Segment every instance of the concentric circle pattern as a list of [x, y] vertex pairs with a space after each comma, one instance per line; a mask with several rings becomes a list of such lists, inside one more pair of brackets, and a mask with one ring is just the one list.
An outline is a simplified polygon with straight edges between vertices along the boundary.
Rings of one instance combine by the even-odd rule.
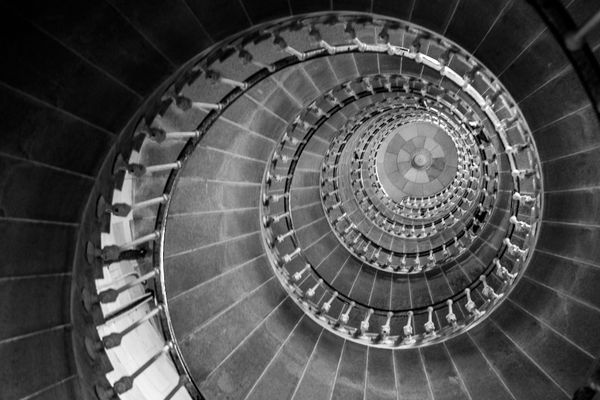
[[19, 38], [6, 46], [8, 63], [2, 86], [6, 99], [2, 159], [3, 195], [0, 204], [4, 251], [0, 279], [5, 310], [1, 314], [2, 359], [9, 360], [0, 399], [66, 398], [195, 400], [204, 399], [282, 400], [411, 399], [501, 400], [564, 399], [590, 394], [600, 385], [600, 291], [600, 252], [592, 244], [600, 239], [600, 217], [589, 212], [600, 204], [600, 98], [598, 88], [599, 37], [585, 18], [598, 12], [599, 1], [502, 0], [498, 1], [235, 1], [229, 2], [94, 2], [84, 6], [40, 7], [6, 5], [5, 15], [22, 22], [9, 30]]
[[[239, 218], [218, 236], [252, 234], [243, 227], [259, 225], [262, 245], [274, 272], [287, 294], [317, 323], [340, 336], [365, 345], [396, 348], [420, 346], [439, 342], [469, 329], [498, 305], [525, 269], [531, 249], [535, 244], [542, 191], [538, 157], [533, 139], [515, 101], [491, 72], [457, 45], [418, 26], [400, 21], [365, 19], [362, 15], [310, 16], [300, 21], [261, 27], [233, 40], [226, 48], [259, 70], [245, 81], [236, 81], [236, 69], [216, 56], [205, 61], [174, 96], [170, 111], [198, 121], [196, 137], [183, 149], [178, 171], [170, 182], [174, 195], [168, 206], [185, 207], [178, 195], [177, 176], [205, 176], [218, 185], [234, 176], [253, 183], [234, 190], [247, 194], [260, 190], [259, 216], [242, 208], [252, 200], [237, 196]], [[280, 130], [256, 132], [252, 125], [263, 119], [267, 104]], [[229, 132], [243, 125], [233, 119], [240, 112], [255, 142], [234, 138]], [[166, 229], [169, 251], [177, 251], [176, 233]], [[202, 162], [213, 164], [210, 177], [201, 168]], [[242, 155], [236, 155], [241, 145], [252, 148]], [[294, 85], [309, 76], [310, 85]], [[198, 235], [212, 235], [210, 226]], [[260, 62], [247, 55], [260, 54]], [[271, 56], [273, 46], [280, 56]], [[231, 201], [224, 191], [223, 202]], [[220, 73], [212, 69], [220, 63]]]
[[455, 145], [449, 135], [445, 133], [443, 129], [431, 123], [421, 122], [414, 122], [403, 125], [389, 134], [387, 138], [378, 146], [377, 159], [377, 166], [378, 178], [387, 195], [392, 198], [400, 201], [406, 197], [428, 197], [434, 195], [447, 187], [456, 174], [458, 157]]
[[[508, 193], [521, 190], [521, 181], [536, 174], [537, 160], [533, 144], [515, 104], [496, 78], [467, 54], [452, 47], [454, 57], [463, 57], [476, 71], [473, 76], [462, 77], [445, 63], [443, 56], [436, 60], [425, 57], [415, 47], [400, 55], [422, 65], [420, 73], [363, 75], [329, 88], [296, 115], [273, 153], [263, 183], [264, 202], [263, 217], [267, 248], [283, 283], [306, 311], [317, 321], [354, 340], [377, 346], [412, 346], [436, 342], [466, 329], [497, 303], [524, 266], [527, 251], [523, 242], [512, 243], [511, 231], [499, 231], [499, 221], [489, 222], [495, 207], [519, 214], [519, 205]], [[339, 276], [351, 268], [372, 272], [373, 278], [391, 284], [425, 285], [430, 299], [405, 299], [403, 308], [395, 308], [390, 300], [386, 307], [373, 301], [373, 295], [358, 297], [357, 281], [350, 285]], [[313, 217], [313, 225], [307, 225], [302, 208], [296, 209], [293, 201], [312, 189], [304, 181], [320, 158], [319, 201], [329, 230], [325, 230], [317, 213]], [[519, 153], [527, 156], [526, 168], [519, 165], [508, 136], [511, 131], [520, 136]], [[472, 83], [479, 78], [491, 84], [481, 94]], [[446, 284], [445, 296], [434, 293], [433, 285]], [[356, 39], [358, 51], [370, 51], [370, 47]], [[427, 36], [429, 43], [443, 43], [442, 39]], [[380, 329], [373, 331], [368, 329], [373, 321]], [[452, 306], [461, 311], [460, 323]], [[434, 323], [434, 311], [443, 315], [435, 317], [441, 326]], [[531, 241], [534, 235], [529, 231], [525, 241]], [[529, 221], [526, 226], [531, 230], [536, 221]], [[513, 175], [501, 174], [508, 168]], [[417, 33], [415, 41], [425, 40]], [[399, 289], [397, 297], [407, 296]], [[337, 264], [337, 269], [325, 264]]]
[[[459, 216], [477, 213], [480, 225], [486, 218], [472, 203], [477, 191], [481, 186], [477, 167], [465, 142], [459, 137], [456, 142], [461, 144], [459, 154], [449, 136], [437, 125], [427, 120], [425, 111], [416, 112], [410, 102], [413, 97], [399, 94], [368, 107], [365, 115], [347, 123], [340, 136], [333, 141], [324, 161], [321, 177], [321, 193], [330, 225], [353, 255], [371, 266], [397, 272], [417, 272], [434, 267], [437, 263], [434, 252], [441, 250], [443, 259], [450, 255], [448, 248], [459, 242], [445, 240], [443, 235], [449, 227], [456, 229], [453, 241], [459, 235], [465, 235], [467, 224], [463, 227], [458, 226]], [[455, 202], [448, 197], [436, 204], [435, 197], [429, 203], [440, 207], [406, 207], [399, 204], [414, 197], [409, 193], [418, 185], [410, 185], [410, 171], [424, 172], [409, 166], [405, 173], [409, 180], [389, 167], [373, 165], [391, 152], [406, 154], [407, 163], [410, 164], [410, 155], [425, 155], [425, 143], [437, 155], [445, 154], [438, 144], [415, 131], [418, 126], [431, 135], [443, 138], [447, 151], [458, 162], [460, 153], [460, 174], [458, 167], [448, 167], [448, 181], [444, 187], [440, 186], [434, 195], [440, 195], [453, 180], [457, 189]], [[492, 190], [481, 194], [482, 201], [493, 196]], [[402, 181], [405, 193], [393, 186]], [[398, 155], [391, 157], [395, 166]], [[402, 138], [403, 134], [410, 138], [408, 142]], [[480, 150], [473, 148], [477, 158]], [[390, 186], [395, 189], [390, 196]], [[423, 167], [430, 167], [428, 162]]]

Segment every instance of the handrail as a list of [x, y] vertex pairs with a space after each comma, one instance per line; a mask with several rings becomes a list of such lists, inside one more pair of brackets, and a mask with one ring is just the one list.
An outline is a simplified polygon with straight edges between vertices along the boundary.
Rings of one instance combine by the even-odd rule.
[[[298, 162], [299, 158], [311, 135], [317, 129], [323, 118], [319, 115], [317, 122], [303, 123], [302, 118], [298, 121], [294, 122], [294, 125], [285, 136], [295, 138], [293, 153], [287, 156], [287, 160], [292, 160], [285, 175], [274, 172], [266, 171], [267, 176], [271, 178], [266, 180], [267, 185], [285, 183], [282, 188], [271, 189], [272, 192], [285, 193], [289, 192], [294, 174], [293, 173], [295, 166]], [[290, 237], [294, 246], [294, 250], [286, 254], [278, 254], [276, 251], [272, 256], [272, 262], [278, 265], [280, 269], [297, 257], [302, 257], [305, 263], [302, 251], [294, 234], [292, 217], [290, 214], [285, 220], [287, 228], [290, 234], [285, 237]], [[511, 280], [514, 275], [509, 272], [505, 273], [505, 269], [499, 269], [491, 261], [482, 278], [477, 280], [477, 287], [481, 287], [481, 292], [484, 296], [494, 300], [498, 300], [499, 296], [496, 295], [493, 289], [485, 280], [485, 276], [496, 269], [502, 278]], [[373, 87], [367, 88], [364, 92], [358, 92], [354, 89], [348, 90], [349, 85], [345, 85], [348, 98], [341, 100], [336, 96], [335, 106], [328, 110], [324, 110], [320, 114], [332, 114], [350, 102], [359, 98], [362, 93], [366, 95], [376, 93], [378, 89]], [[516, 189], [519, 189], [519, 180], [538, 175], [532, 173], [533, 169], [519, 170], [516, 167], [516, 161], [510, 156], [509, 161], [516, 175], [512, 174]], [[315, 307], [303, 297], [305, 293], [297, 286], [290, 283], [289, 291], [294, 294], [298, 292], [298, 297], [292, 296], [299, 303], [304, 305], [305, 311], [308, 307], [309, 316]], [[335, 298], [341, 300], [346, 304], [347, 312], [357, 306], [367, 309], [371, 309], [365, 304], [358, 304], [355, 299], [349, 299], [335, 290]], [[502, 247], [500, 254], [503, 255], [505, 251], [517, 254], [524, 258], [528, 254], [519, 250], [513, 243], [509, 242], [506, 247]], [[329, 285], [322, 278], [316, 270], [312, 269], [314, 280], [318, 282], [316, 287]], [[477, 97], [477, 94], [473, 94], [476, 100], [479, 99], [480, 104], [485, 103], [484, 107], [487, 113], [491, 112], [487, 98]], [[309, 131], [306, 133], [300, 132], [300, 137], [291, 135], [296, 127], [301, 125]], [[380, 47], [365, 45], [359, 48], [359, 51], [377, 51], [382, 49]], [[290, 204], [289, 196], [285, 196], [283, 200], [284, 207], [283, 211], [289, 214], [290, 208]], [[500, 139], [505, 148], [510, 148], [507, 138], [502, 135], [502, 131], [500, 131]], [[286, 272], [282, 274], [281, 279], [283, 285], [288, 284]], [[493, 101], [501, 100], [506, 101], [497, 92]], [[428, 307], [424, 310], [419, 309], [417, 312], [421, 313], [426, 311], [430, 314], [430, 308]], [[310, 294], [314, 292], [315, 288], [310, 288], [306, 295], [312, 297]], [[500, 120], [495, 120], [496, 129], [500, 129]], [[281, 157], [280, 152], [285, 142], [281, 146], [277, 151], [277, 157]], [[339, 156], [339, 149], [338, 152], [330, 153], [337, 159]], [[509, 229], [509, 237], [512, 233], [514, 229]], [[376, 312], [385, 312], [385, 310], [376, 310]], [[338, 212], [344, 211], [337, 207]], [[493, 121], [493, 115], [488, 115]], [[514, 203], [516, 208], [518, 208], [518, 203]], [[268, 165], [277, 165], [272, 162]], [[387, 90], [390, 90], [390, 85], [388, 85]], [[335, 184], [333, 190], [337, 190]], [[436, 303], [436, 307], [441, 304]], [[331, 50], [331, 44], [328, 49]], [[474, 313], [477, 310], [472, 309]], [[330, 320], [328, 324], [333, 323]], [[335, 166], [333, 170], [335, 174]], [[324, 170], [332, 170], [328, 168]], [[537, 185], [541, 185], [540, 181]]]
[[[135, 176], [162, 171], [169, 171], [162, 195], [136, 204], [116, 203], [107, 206], [106, 211], [116, 217], [127, 217], [134, 210], [144, 207], [158, 206], [155, 229], [151, 234], [137, 238], [128, 243], [89, 250], [90, 258], [101, 258], [105, 263], [139, 257], [142, 253], [133, 253], [138, 245], [152, 243], [153, 267], [158, 268], [159, 279], [154, 280], [154, 293], [146, 293], [125, 308], [104, 316], [108, 322], [152, 299], [158, 306], [154, 308], [152, 317], [142, 318], [143, 323], [151, 318], [159, 317], [162, 332], [169, 346], [168, 350], [161, 350], [161, 354], [170, 354], [179, 373], [182, 377], [166, 398], [171, 398], [183, 386], [194, 398], [201, 399], [202, 395], [190, 375], [176, 340], [168, 310], [163, 264], [164, 242], [171, 196], [182, 168], [211, 126], [235, 100], [273, 73], [302, 62], [336, 54], [367, 52], [379, 54], [392, 54], [417, 60], [427, 66], [436, 65], [436, 60], [431, 60], [416, 48], [409, 49], [389, 44], [366, 44], [355, 38], [353, 44], [336, 46], [321, 40], [316, 48], [304, 51], [291, 47], [275, 32], [276, 28], [287, 27], [297, 29], [294, 25], [305, 26], [307, 21], [324, 21], [329, 15], [294, 18], [284, 21], [260, 25], [241, 33], [221, 46], [215, 47], [197, 57], [174, 75], [171, 81], [175, 84], [169, 88], [154, 109], [176, 104], [182, 111], [195, 107], [208, 111], [207, 115], [194, 131], [186, 132], [165, 132], [149, 126], [139, 133], [159, 143], [165, 140], [187, 140], [175, 161], [155, 166], [146, 166], [133, 162], [119, 164], [116, 169]], [[217, 83], [226, 85], [232, 89], [217, 103], [194, 102], [178, 95], [179, 90], [191, 77], [210, 70], [210, 65], [226, 53], [232, 56], [231, 49], [237, 49], [240, 58], [259, 67], [258, 71], [242, 82], [226, 78], [213, 71], [207, 75]], [[409, 326], [415, 314], [428, 314], [431, 322], [431, 310], [449, 309], [449, 316], [453, 315], [452, 305], [459, 301], [470, 299], [471, 291], [463, 292], [425, 307], [407, 310], [394, 310], [376, 309], [365, 304], [360, 304], [334, 291], [336, 299], [345, 302], [347, 315], [361, 308], [365, 315], [359, 336], [364, 336], [370, 318], [374, 315], [384, 316], [389, 321], [392, 317], [389, 313], [407, 313]], [[535, 226], [516, 219], [507, 235], [508, 242], [502, 248], [497, 259], [491, 261], [481, 278], [471, 283], [468, 289], [474, 292], [487, 292], [494, 302], [497, 295], [485, 278], [495, 271], [503, 280], [510, 281], [519, 277], [499, 262], [506, 252], [518, 252], [523, 250], [511, 242], [510, 238], [515, 229], [527, 229], [533, 232], [531, 239], [533, 244], [538, 236]], [[242, 47], [253, 34], [257, 40], [265, 40], [264, 36], [271, 38], [287, 55], [269, 65], [253, 59], [252, 55]], [[511, 209], [516, 217], [519, 205], [535, 203], [541, 209], [541, 200], [517, 191], [512, 198]], [[535, 169], [518, 169], [513, 158], [510, 159], [514, 185], [517, 190], [521, 181], [536, 175]], [[291, 220], [289, 198], [284, 198], [285, 211], [278, 215], [262, 215], [265, 221], [285, 220], [287, 225]], [[383, 87], [374, 87], [371, 82], [363, 92], [352, 93], [357, 97], [395, 88], [388, 80]], [[479, 99], [482, 104], [497, 101], [500, 90], [492, 96]], [[590, 25], [598, 22], [595, 18], [576, 33], [583, 38]], [[343, 17], [351, 26], [352, 18], [364, 18], [358, 14]], [[322, 118], [332, 110], [312, 110]], [[295, 240], [292, 226], [288, 226], [289, 235], [282, 238]], [[291, 175], [280, 176], [286, 186], [291, 183]], [[288, 160], [294, 166], [298, 159], [296, 154]], [[478, 308], [472, 308], [474, 321], [477, 317]], [[314, 304], [306, 301], [305, 308], [315, 308]], [[449, 317], [448, 324], [455, 327], [456, 321]], [[465, 87], [469, 87], [467, 74], [464, 79]], [[319, 286], [327, 284], [321, 280], [317, 280]], [[502, 144], [508, 145], [506, 138], [502, 138]], [[385, 25], [382, 20], [373, 24]], [[403, 27], [415, 28], [407, 23]], [[440, 62], [441, 70], [447, 67]], [[309, 315], [315, 318], [316, 312]], [[367, 335], [371, 341], [376, 339]], [[343, 107], [344, 103], [335, 106]]]

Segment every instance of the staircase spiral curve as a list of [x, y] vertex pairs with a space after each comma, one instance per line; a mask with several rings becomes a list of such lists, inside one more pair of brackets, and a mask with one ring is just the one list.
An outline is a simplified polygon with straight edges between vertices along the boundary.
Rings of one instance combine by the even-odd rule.
[[[598, 63], [587, 46], [599, 42], [593, 30], [584, 45], [569, 14], [579, 20], [597, 10], [585, 1], [498, 0], [322, 2], [316, 1], [253, 2], [242, 0], [219, 5], [183, 0], [171, 5], [185, 29], [196, 25], [195, 35], [181, 36], [169, 47], [153, 29], [178, 30], [158, 24], [161, 7], [106, 0], [96, 12], [103, 26], [143, 38], [140, 53], [115, 52], [111, 60], [156, 52], [158, 58], [146, 63], [153, 85], [143, 85], [98, 55], [109, 56], [108, 46], [83, 28], [71, 37], [55, 22], [87, 14], [87, 9], [1, 7], [26, 22], [16, 32], [35, 49], [53, 48], [58, 57], [44, 57], [39, 68], [16, 45], [7, 46], [9, 57], [25, 68], [0, 79], [12, 110], [27, 109], [32, 120], [52, 120], [33, 106], [61, 114], [61, 129], [83, 131], [71, 146], [46, 147], [60, 154], [90, 145], [78, 158], [82, 164], [96, 162], [95, 168], [72, 167], [68, 158], [45, 154], [23, 142], [0, 147], [0, 157], [67, 175], [58, 212], [24, 201], [24, 213], [0, 200], [0, 223], [41, 226], [54, 243], [78, 238], [66, 251], [76, 261], [72, 272], [57, 272], [50, 266], [25, 275], [14, 267], [20, 245], [5, 246], [8, 262], [0, 279], [0, 301], [23, 305], [37, 322], [19, 323], [11, 311], [0, 315], [0, 320], [17, 321], [0, 328], [0, 358], [17, 367], [20, 360], [58, 364], [50, 373], [30, 376], [20, 367], [1, 372], [0, 378], [15, 383], [0, 390], [0, 399], [80, 398], [97, 400], [170, 399], [549, 399], [592, 398], [597, 389], [600, 319], [596, 202], [598, 181]], [[46, 94], [19, 77], [60, 89], [63, 70], [72, 75], [71, 92], [90, 81], [85, 103]], [[82, 125], [114, 136], [95, 147]], [[70, 288], [69, 317], [51, 297], [64, 299], [65, 286]], [[48, 361], [29, 350], [49, 344]], [[27, 29], [58, 42], [60, 51]], [[114, 49], [136, 48], [123, 38]], [[26, 290], [48, 294], [26, 299]], [[41, 171], [37, 183], [52, 181]]]

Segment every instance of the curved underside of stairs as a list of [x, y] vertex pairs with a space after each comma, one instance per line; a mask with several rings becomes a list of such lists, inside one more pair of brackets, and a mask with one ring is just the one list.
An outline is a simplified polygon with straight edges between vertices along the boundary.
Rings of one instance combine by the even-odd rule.
[[[202, 137], [177, 174], [169, 202], [163, 248], [164, 285], [172, 330], [191, 379], [206, 399], [568, 399], [581, 386], [600, 351], [600, 256], [597, 251], [600, 141], [598, 116], [575, 67], [546, 23], [527, 1], [336, 1], [226, 2], [230, 4], [178, 1], [167, 15], [183, 27], [164, 26], [163, 4], [137, 5], [110, 0], [93, 10], [75, 6], [70, 10], [3, 5], [9, 14], [24, 21], [16, 33], [36, 51], [35, 57], [6, 42], [6, 50], [17, 67], [5, 71], [0, 84], [7, 113], [16, 116], [4, 125], [10, 134], [0, 150], [0, 173], [3, 182], [0, 221], [9, 240], [0, 243], [6, 261], [0, 269], [0, 329], [0, 359], [9, 361], [0, 369], [1, 399], [96, 398], [91, 377], [95, 364], [86, 359], [83, 338], [88, 321], [77, 298], [86, 280], [94, 279], [94, 273], [83, 269], [85, 236], [102, 224], [91, 217], [97, 196], [103, 192], [103, 177], [112, 167], [117, 133], [133, 131], [143, 112], [164, 93], [165, 81], [178, 67], [213, 44], [263, 22], [323, 11], [374, 14], [412, 23], [451, 40], [490, 69], [513, 98], [529, 128], [539, 160], [542, 210], [526, 262], [513, 284], [487, 267], [503, 248], [503, 239], [514, 229], [509, 220], [518, 203], [514, 201], [510, 164], [504, 152], [497, 159], [497, 191], [480, 231], [461, 223], [416, 243], [363, 217], [350, 221], [377, 246], [390, 249], [389, 265], [373, 255], [376, 246], [363, 253], [344, 240], [345, 225], [337, 227], [334, 203], [324, 201], [327, 161], [336, 135], [352, 122], [352, 117], [403, 92], [403, 80], [394, 81], [390, 92], [381, 76], [396, 73], [423, 77], [423, 67], [387, 54], [353, 52], [327, 55], [282, 68], [249, 88], [224, 110]], [[297, 161], [287, 204], [296, 242], [269, 245], [291, 228], [265, 224], [265, 218], [284, 211], [283, 202], [264, 206], [273, 159], [283, 160], [278, 146], [303, 112], [319, 113], [313, 105], [336, 87], [339, 99], [349, 81], [358, 94], [367, 76], [377, 91], [345, 106], [320, 125]], [[316, 283], [318, 289], [311, 301], [320, 307], [332, 291], [340, 294], [330, 309], [339, 319], [352, 299], [360, 310], [375, 309], [368, 329], [377, 336], [390, 310], [399, 314], [391, 319], [391, 332], [402, 335], [407, 310], [415, 310], [413, 328], [422, 335], [429, 305], [437, 331], [446, 325], [446, 299], [456, 299], [454, 312], [469, 328], [434, 341], [406, 345], [400, 340], [388, 346], [362, 341], [320, 322], [299, 303]], [[155, 119], [155, 126], [168, 131], [193, 131], [211, 110], [200, 107], [185, 111], [174, 102]], [[297, 280], [302, 296], [294, 294], [284, 282], [306, 264], [289, 262], [289, 276], [281, 275], [276, 256], [292, 252], [297, 245], [326, 285], [311, 277]], [[209, 104], [219, 103], [230, 88], [203, 75], [181, 89], [182, 98]], [[140, 149], [140, 164], [155, 165], [177, 159], [184, 141], [157, 143], [145, 139]], [[488, 273], [488, 283], [506, 295], [477, 322], [467, 309], [464, 289], [471, 286], [477, 308], [486, 307], [479, 276]], [[237, 57], [216, 62], [220, 76], [241, 82], [262, 67], [253, 63], [241, 65]], [[134, 197], [140, 201], [162, 195], [167, 172], [136, 179]], [[425, 266], [429, 249], [441, 249], [446, 242], [453, 257], [431, 268], [403, 270], [399, 262], [405, 252], [412, 266], [420, 256]], [[249, 44], [254, 59], [267, 64], [282, 54], [270, 38], [267, 44]], [[318, 25], [322, 39], [331, 43], [347, 41], [343, 23]], [[596, 9], [589, 1], [577, 0], [563, 4], [568, 12], [580, 21]], [[305, 27], [285, 38], [289, 47], [314, 46], [314, 35]], [[154, 215], [138, 214], [131, 229], [140, 235], [155, 229]], [[354, 26], [363, 43], [378, 43], [380, 30]], [[356, 217], [365, 215], [348, 179], [345, 204], [353, 203]], [[477, 236], [460, 255], [454, 237], [471, 232]], [[348, 325], [359, 327], [365, 313], [350, 314]], [[80, 37], [70, 36], [60, 25], [81, 27]], [[106, 34], [104, 47], [100, 33], [110, 25], [124, 33]], [[520, 245], [532, 238], [521, 232], [512, 237]], [[519, 207], [519, 220], [531, 218], [528, 207]], [[589, 36], [590, 45], [600, 44], [600, 34]], [[361, 173], [368, 178], [369, 157]], [[45, 373], [29, 372], [36, 363]], [[96, 12], [96, 22], [81, 17]], [[376, 150], [365, 147], [365, 154], [375, 157]], [[446, 155], [452, 154], [453, 146], [445, 145]], [[422, 185], [418, 197], [429, 194]]]
[[[170, 204], [164, 251], [165, 280], [170, 313], [176, 337], [192, 377], [206, 398], [543, 398], [569, 398], [596, 357], [592, 328], [576, 337], [566, 328], [572, 307], [590, 307], [548, 285], [548, 258], [555, 257], [548, 231], [554, 223], [542, 222], [538, 247], [522, 280], [499, 309], [473, 329], [449, 340], [421, 348], [391, 350], [361, 345], [330, 332], [301, 311], [277, 280], [265, 251], [261, 217], [264, 213], [264, 170], [270, 170], [274, 150], [302, 112], [327, 92], [340, 96], [335, 88], [365, 76], [391, 73], [410, 74], [408, 60], [368, 53], [331, 55], [281, 70], [251, 88], [225, 110], [217, 122], [207, 131], [179, 174]], [[459, 258], [439, 270], [406, 275], [374, 269], [339, 244], [321, 201], [323, 188], [320, 168], [334, 138], [348, 120], [365, 108], [398, 95], [381, 93], [348, 104], [317, 128], [296, 163], [289, 201], [294, 233], [308, 260], [331, 285], [352, 300], [380, 309], [424, 308], [464, 289], [465, 281], [474, 281], [501, 246], [503, 235], [510, 230], [510, 192], [508, 160], [499, 154], [499, 196], [471, 256]], [[515, 97], [531, 127], [542, 157], [545, 151], [538, 138], [540, 127], [556, 123], [535, 118], [540, 103], [566, 105], [563, 91], [547, 91], [533, 84], [527, 90], [515, 84]], [[167, 111], [157, 122], [162, 129], [191, 130], [198, 116]], [[501, 80], [512, 92], [511, 79], [522, 79], [518, 64], [529, 65], [540, 56], [532, 53], [529, 59], [520, 56], [501, 68]], [[196, 101], [218, 102], [220, 93], [207, 97], [208, 83], [200, 79], [181, 92]], [[495, 63], [484, 39], [474, 54], [486, 65]], [[216, 68], [229, 79], [245, 75], [226, 61]], [[555, 64], [557, 79], [568, 79], [570, 72], [566, 62]], [[566, 157], [542, 158], [542, 173]], [[335, 43], [335, 32], [325, 33], [326, 27], [318, 25], [320, 36], [330, 43]], [[375, 42], [367, 27], [357, 34], [365, 43]], [[385, 316], [369, 320], [375, 330], [385, 323]], [[399, 330], [405, 321], [392, 319], [392, 330]], [[307, 279], [300, 286], [306, 291], [316, 283]], [[301, 38], [293, 37], [289, 46], [301, 46]], [[288, 232], [268, 229], [272, 238]], [[426, 322], [423, 314], [414, 320], [417, 327]], [[436, 311], [436, 322], [444, 321], [445, 313]], [[252, 49], [268, 60], [265, 49]], [[457, 303], [458, 312], [467, 315], [463, 304]], [[355, 312], [354, 320], [357, 324], [364, 315]], [[451, 230], [445, 234], [451, 238], [459, 233]], [[511, 19], [510, 9], [505, 11], [504, 19]], [[340, 302], [337, 316], [346, 309]], [[510, 51], [511, 45], [493, 51]], [[161, 159], [146, 159], [150, 165]], [[529, 216], [525, 208], [519, 218]], [[300, 263], [290, 274], [304, 267]]]

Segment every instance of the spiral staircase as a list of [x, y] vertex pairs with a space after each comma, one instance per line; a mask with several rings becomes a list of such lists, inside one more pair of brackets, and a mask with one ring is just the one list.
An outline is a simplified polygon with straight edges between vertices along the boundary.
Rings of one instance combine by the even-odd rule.
[[598, 130], [600, 31], [593, 22], [584, 42], [574, 33], [600, 9], [593, 1], [458, 0], [452, 1], [252, 1], [145, 3], [109, 0], [95, 4], [3, 4], [5, 28], [3, 47], [10, 62], [1, 70], [6, 139], [0, 150], [3, 179], [0, 222], [3, 226], [0, 359], [1, 399], [529, 399], [591, 399], [599, 387], [600, 275], [597, 250]]

